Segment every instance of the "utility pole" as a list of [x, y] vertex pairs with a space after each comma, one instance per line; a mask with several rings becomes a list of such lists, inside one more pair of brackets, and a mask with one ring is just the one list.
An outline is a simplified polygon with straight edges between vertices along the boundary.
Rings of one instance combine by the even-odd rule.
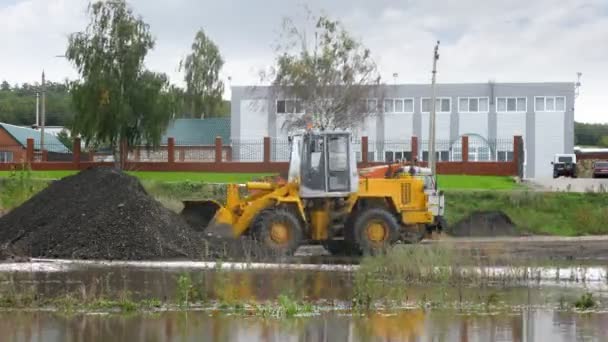
[[45, 74], [43, 70], [42, 74], [42, 78], [41, 91], [42, 92], [41, 99], [41, 127], [40, 146], [40, 150], [41, 154], [44, 149], [44, 139], [45, 125], [46, 103], [46, 93]]
[[40, 119], [40, 92], [37, 92], [36, 95], [36, 111], [35, 126], [36, 128], [39, 127]]
[[433, 59], [432, 81], [431, 86], [432, 93], [431, 100], [431, 108], [429, 124], [429, 159], [428, 161], [431, 168], [431, 172], [435, 180], [435, 184], [437, 183], [436, 166], [436, 159], [435, 144], [436, 126], [435, 128], [436, 120], [436, 65], [439, 58], [438, 50], [440, 42], [438, 40], [434, 48]]

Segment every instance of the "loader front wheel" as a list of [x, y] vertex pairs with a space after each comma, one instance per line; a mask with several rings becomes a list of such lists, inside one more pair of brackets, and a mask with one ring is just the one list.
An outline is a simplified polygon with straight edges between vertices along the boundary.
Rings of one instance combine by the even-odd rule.
[[389, 212], [382, 208], [370, 208], [358, 215], [355, 220], [353, 228], [354, 238], [360, 252], [366, 255], [376, 255], [382, 253], [397, 241], [399, 232], [399, 225], [395, 217]]
[[254, 224], [253, 231], [256, 240], [272, 252], [279, 255], [293, 255], [300, 245], [303, 238], [301, 223], [296, 215], [290, 211], [283, 209], [270, 209], [263, 212], [259, 215]]

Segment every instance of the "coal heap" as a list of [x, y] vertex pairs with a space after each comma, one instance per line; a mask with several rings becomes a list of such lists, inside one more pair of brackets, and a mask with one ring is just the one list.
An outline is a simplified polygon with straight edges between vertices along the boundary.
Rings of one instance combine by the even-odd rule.
[[142, 260], [176, 258], [199, 259], [203, 242], [198, 233], [191, 229], [182, 218], [165, 208], [148, 194], [136, 178], [110, 167], [99, 167], [85, 170], [75, 175], [54, 182], [45, 189], [19, 207], [13, 210], [0, 219], [0, 245], [18, 255], [45, 258], [101, 259], [108, 260]]

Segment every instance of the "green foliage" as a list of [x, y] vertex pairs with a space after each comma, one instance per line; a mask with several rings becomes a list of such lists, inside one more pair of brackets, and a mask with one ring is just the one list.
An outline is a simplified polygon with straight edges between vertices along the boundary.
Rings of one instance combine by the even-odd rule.
[[58, 140], [67, 148], [71, 151], [73, 147], [73, 144], [74, 140], [67, 130], [63, 129], [57, 135]]
[[594, 124], [575, 122], [575, 144], [583, 146], [601, 146], [608, 147], [608, 124]]
[[200, 29], [197, 33], [191, 48], [191, 53], [185, 59], [180, 62], [180, 68], [185, 72], [184, 79], [187, 87], [186, 93], [190, 107], [190, 116], [196, 118], [218, 116], [223, 105], [222, 96], [224, 88], [224, 83], [220, 80], [219, 75], [224, 62], [216, 44]]
[[76, 67], [82, 79], [73, 83], [72, 96], [76, 110], [72, 134], [80, 134], [87, 144], [98, 143], [110, 145], [115, 153], [119, 150], [118, 158], [123, 166], [127, 148], [144, 142], [151, 145], [158, 145], [161, 137], [171, 117], [171, 104], [167, 77], [144, 69], [144, 60], [147, 54], [155, 45], [148, 25], [141, 18], [135, 16], [124, 0], [98, 1], [89, 6], [90, 21], [85, 31], [70, 34], [66, 56]]
[[593, 294], [589, 292], [587, 292], [582, 295], [574, 304], [577, 309], [582, 310], [587, 310], [595, 308], [597, 306], [597, 302], [593, 299]]
[[601, 193], [546, 193], [527, 191], [505, 192], [494, 192], [486, 191], [464, 192], [446, 191], [446, 217], [449, 225], [453, 224], [466, 217], [475, 211], [502, 211], [507, 214], [521, 232], [567, 236], [591, 235], [608, 233], [608, 196]]
[[290, 295], [286, 294], [282, 294], [278, 296], [276, 303], [270, 303], [268, 302], [263, 304], [255, 305], [254, 308], [255, 315], [263, 317], [282, 318], [290, 318], [301, 315], [307, 315], [315, 313], [317, 309], [310, 303], [301, 301]]
[[189, 305], [190, 299], [191, 301], [190, 294], [191, 290], [193, 286], [192, 281], [189, 274], [181, 274], [178, 279], [177, 284], [177, 290], [176, 299], [179, 305]]
[[192, 280], [191, 276], [187, 273], [181, 273], [177, 280], [176, 295], [176, 301], [179, 306], [184, 306], [188, 307], [192, 303], [199, 302], [203, 300], [203, 295], [199, 288]]
[[5, 209], [11, 209], [20, 205], [26, 201], [32, 196], [47, 186], [45, 182], [37, 181], [32, 179], [32, 173], [28, 167], [22, 165], [21, 169], [10, 171], [8, 178], [0, 179], [0, 208]]
[[[35, 123], [36, 104], [36, 94], [41, 91], [39, 83], [16, 85], [12, 88], [5, 80], [0, 87], [0, 122], [18, 125], [32, 125]], [[67, 83], [50, 82], [46, 81], [46, 125], [53, 126], [70, 126], [74, 116], [74, 111]]]
[[[301, 112], [298, 107], [301, 106], [303, 111], [313, 116], [309, 118], [291, 114], [287, 119], [287, 128], [304, 127], [309, 119], [315, 127], [336, 128], [349, 128], [361, 124], [370, 111], [374, 113], [376, 108], [368, 108], [366, 98], [379, 98], [378, 89], [380, 78], [370, 52], [345, 29], [341, 23], [324, 16], [316, 18], [309, 14], [315, 30], [312, 34], [294, 24], [293, 20], [288, 18], [284, 20], [282, 42], [277, 48], [276, 66], [271, 70], [270, 75], [262, 75], [263, 79], [269, 77], [277, 92], [284, 98], [295, 98], [302, 102], [286, 110], [290, 113]], [[307, 41], [311, 37], [315, 37], [313, 42]]]

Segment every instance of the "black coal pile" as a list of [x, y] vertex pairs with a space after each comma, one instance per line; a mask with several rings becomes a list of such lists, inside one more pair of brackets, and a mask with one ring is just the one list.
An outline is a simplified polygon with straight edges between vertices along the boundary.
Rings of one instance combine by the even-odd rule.
[[500, 211], [478, 211], [472, 213], [453, 225], [450, 225], [446, 232], [450, 235], [458, 237], [482, 237], [505, 236], [516, 236], [521, 235], [512, 220], [504, 213]]
[[199, 259], [204, 244], [199, 234], [191, 229], [183, 219], [166, 208], [149, 196], [136, 178], [111, 168], [93, 168], [52, 183], [44, 190], [19, 207], [0, 218], [0, 245], [10, 248], [11, 253], [30, 257], [121, 260], [163, 259], [170, 258]]

